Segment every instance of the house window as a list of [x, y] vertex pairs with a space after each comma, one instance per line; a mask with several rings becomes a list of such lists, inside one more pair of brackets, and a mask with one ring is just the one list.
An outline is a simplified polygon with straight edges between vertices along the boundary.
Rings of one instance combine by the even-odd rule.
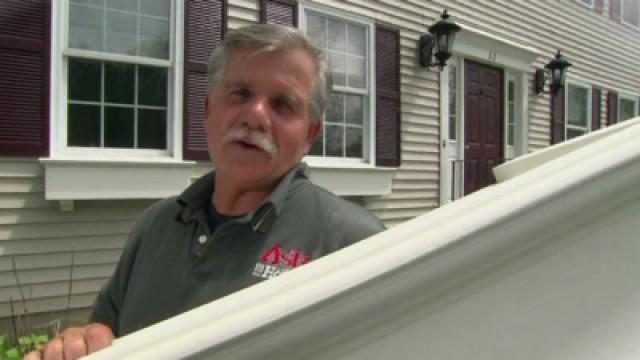
[[513, 147], [515, 143], [516, 114], [515, 84], [515, 82], [512, 78], [507, 81], [507, 110], [506, 133], [506, 142], [507, 146]]
[[636, 27], [640, 27], [640, 0], [622, 0], [621, 7], [621, 12], [620, 17], [621, 15], [622, 22]]
[[66, 72], [66, 147], [140, 149], [167, 150], [168, 146], [170, 77], [172, 70], [171, 52], [172, 40], [172, 0], [68, 0], [68, 23], [66, 45], [63, 53]]
[[327, 57], [333, 81], [333, 88], [329, 107], [326, 112], [322, 134], [312, 148], [309, 155], [331, 158], [368, 160], [369, 152], [372, 105], [371, 86], [371, 53], [372, 25], [332, 15], [316, 9], [304, 8], [302, 12], [302, 26], [315, 44], [322, 49]]
[[457, 94], [457, 76], [458, 70], [456, 64], [452, 62], [448, 67], [449, 71], [449, 140], [457, 140], [457, 118], [458, 114], [457, 105], [458, 101]]
[[518, 99], [519, 92], [517, 88], [517, 79], [514, 73], [506, 71], [505, 74], [505, 82], [504, 86], [505, 90], [504, 99], [504, 110], [505, 114], [504, 129], [504, 156], [506, 162], [516, 157], [516, 132], [518, 128]]
[[570, 139], [588, 133], [590, 130], [591, 118], [591, 88], [589, 87], [576, 84], [568, 84], [566, 115], [565, 138]]
[[453, 201], [463, 196], [463, 169], [464, 167], [463, 152], [460, 148], [462, 139], [461, 128], [460, 110], [462, 105], [460, 101], [462, 94], [460, 94], [461, 88], [459, 83], [461, 79], [461, 72], [462, 68], [460, 59], [456, 58], [451, 58], [447, 66], [448, 82], [448, 144], [445, 148], [448, 154], [450, 178], [448, 200]]
[[636, 98], [628, 97], [621, 94], [618, 99], [618, 122], [624, 121], [634, 117], [638, 115], [638, 99]]

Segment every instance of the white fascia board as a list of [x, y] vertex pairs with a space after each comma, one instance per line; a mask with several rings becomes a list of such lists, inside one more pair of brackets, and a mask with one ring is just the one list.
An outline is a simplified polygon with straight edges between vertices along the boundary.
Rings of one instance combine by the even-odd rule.
[[[640, 354], [637, 337], [640, 326], [638, 301], [615, 302], [620, 299], [612, 291], [601, 299], [552, 299], [582, 312], [568, 315], [562, 312], [546, 311], [546, 307], [557, 310], [556, 302], [536, 302], [534, 295], [548, 298], [557, 294], [557, 287], [582, 285], [578, 290], [587, 291], [594, 280], [599, 286], [617, 282], [615, 276], [635, 276], [640, 269], [636, 260], [640, 254], [635, 235], [640, 196], [640, 123], [628, 125], [626, 131], [614, 132], [499, 184], [491, 186], [292, 271], [157, 324], [117, 340], [114, 346], [88, 357], [93, 360], [112, 359], [237, 358], [279, 358], [285, 352], [289, 358], [348, 358], [356, 352], [379, 344], [400, 357], [415, 358], [423, 345], [428, 343], [441, 352], [470, 349], [475, 336], [490, 351], [503, 351], [502, 357], [490, 354], [477, 359], [514, 358], [552, 358], [560, 351], [573, 351], [578, 355], [564, 358], [592, 358], [593, 345], [571, 342], [583, 339], [581, 331], [567, 331], [562, 334], [564, 343], [546, 335], [556, 328], [591, 328], [602, 344], [610, 340], [625, 344], [612, 350], [615, 358], [637, 358]], [[497, 292], [495, 305], [483, 303], [475, 309], [472, 327], [480, 329], [486, 324], [491, 331], [479, 331], [466, 337], [448, 336], [444, 327], [467, 328], [465, 321], [423, 321], [474, 297], [490, 283], [514, 283], [527, 291], [521, 311], [513, 313], [529, 323], [510, 323], [509, 311], [501, 312], [499, 318], [483, 317], [484, 312], [505, 310], [500, 305], [518, 292]], [[625, 241], [625, 248], [611, 247], [608, 262], [631, 259], [627, 274], [608, 271], [611, 267], [596, 263], [587, 267], [594, 274], [582, 274], [574, 269], [586, 255], [599, 255], [584, 246], [602, 241], [603, 231]], [[563, 239], [571, 239], [561, 247], [578, 250], [566, 268], [562, 257], [546, 270], [542, 259], [556, 253]], [[496, 345], [505, 344], [504, 335], [498, 329], [503, 323], [514, 327], [509, 341], [529, 346], [515, 346], [510, 353]], [[634, 315], [612, 336], [604, 324], [621, 322], [614, 315], [621, 311]], [[545, 281], [517, 277], [530, 267], [545, 273]], [[428, 333], [445, 335], [443, 344], [433, 343], [419, 334]], [[577, 278], [555, 283], [553, 272], [557, 270], [559, 280], [570, 269]], [[595, 310], [613, 314], [607, 319], [589, 318], [588, 313]], [[411, 346], [399, 347], [396, 335], [414, 340]], [[629, 293], [640, 293], [640, 283], [634, 281], [628, 289]], [[502, 268], [498, 275], [481, 278], [481, 274]], [[516, 261], [521, 255], [533, 253], [523, 261]], [[371, 358], [385, 358], [384, 353], [374, 354]], [[413, 324], [422, 326], [421, 331], [412, 330]], [[530, 311], [541, 317], [528, 319]], [[527, 284], [535, 284], [541, 288], [528, 288]], [[549, 331], [529, 331], [541, 327]]]
[[101, 199], [105, 200], [126, 199], [159, 199], [178, 194], [190, 184], [192, 170], [196, 162], [191, 162], [153, 159], [127, 160], [43, 158], [39, 160], [44, 165], [45, 179], [45, 200], [78, 200]]

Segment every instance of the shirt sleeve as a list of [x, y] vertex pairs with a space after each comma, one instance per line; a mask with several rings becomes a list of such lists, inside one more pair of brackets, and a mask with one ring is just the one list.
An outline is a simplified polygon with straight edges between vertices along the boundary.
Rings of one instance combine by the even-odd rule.
[[116, 337], [119, 336], [119, 317], [123, 306], [127, 288], [132, 271], [136, 261], [136, 257], [143, 237], [143, 231], [149, 211], [145, 211], [145, 214], [137, 221], [129, 235], [122, 254], [117, 265], [114, 273], [101, 290], [96, 299], [92, 313], [90, 317], [90, 322], [100, 323], [109, 326]]

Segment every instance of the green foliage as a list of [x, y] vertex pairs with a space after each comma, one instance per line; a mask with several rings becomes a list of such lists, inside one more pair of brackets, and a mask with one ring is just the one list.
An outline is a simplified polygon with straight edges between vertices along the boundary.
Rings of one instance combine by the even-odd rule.
[[12, 344], [7, 336], [5, 335], [0, 336], [0, 360], [18, 360], [23, 358], [28, 353], [34, 350], [40, 350], [49, 340], [49, 336], [41, 334], [30, 334], [32, 335], [21, 336], [18, 340], [17, 344]]
[[69, 284], [67, 296], [67, 313], [65, 319], [56, 319], [45, 324], [34, 326], [30, 318], [29, 301], [30, 290], [24, 287], [18, 275], [18, 268], [16, 264], [15, 258], [11, 257], [12, 270], [18, 290], [19, 294], [18, 304], [22, 305], [21, 310], [17, 310], [13, 298], [9, 296], [9, 302], [11, 313], [11, 327], [8, 334], [4, 334], [0, 333], [0, 360], [20, 360], [27, 354], [32, 351], [42, 349], [50, 339], [58, 335], [63, 324], [68, 323], [68, 318], [71, 307], [71, 302], [73, 271], [75, 266], [74, 257], [75, 252], [72, 246], [71, 253], [71, 258], [69, 278]]

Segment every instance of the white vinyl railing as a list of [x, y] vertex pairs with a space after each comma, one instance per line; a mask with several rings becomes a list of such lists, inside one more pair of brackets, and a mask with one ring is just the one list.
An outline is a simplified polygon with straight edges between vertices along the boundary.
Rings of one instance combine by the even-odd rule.
[[501, 182], [292, 271], [119, 339], [114, 346], [86, 358], [94, 360], [113, 359], [465, 359], [640, 359], [640, 196], [640, 117], [536, 154], [517, 159], [496, 170]]

